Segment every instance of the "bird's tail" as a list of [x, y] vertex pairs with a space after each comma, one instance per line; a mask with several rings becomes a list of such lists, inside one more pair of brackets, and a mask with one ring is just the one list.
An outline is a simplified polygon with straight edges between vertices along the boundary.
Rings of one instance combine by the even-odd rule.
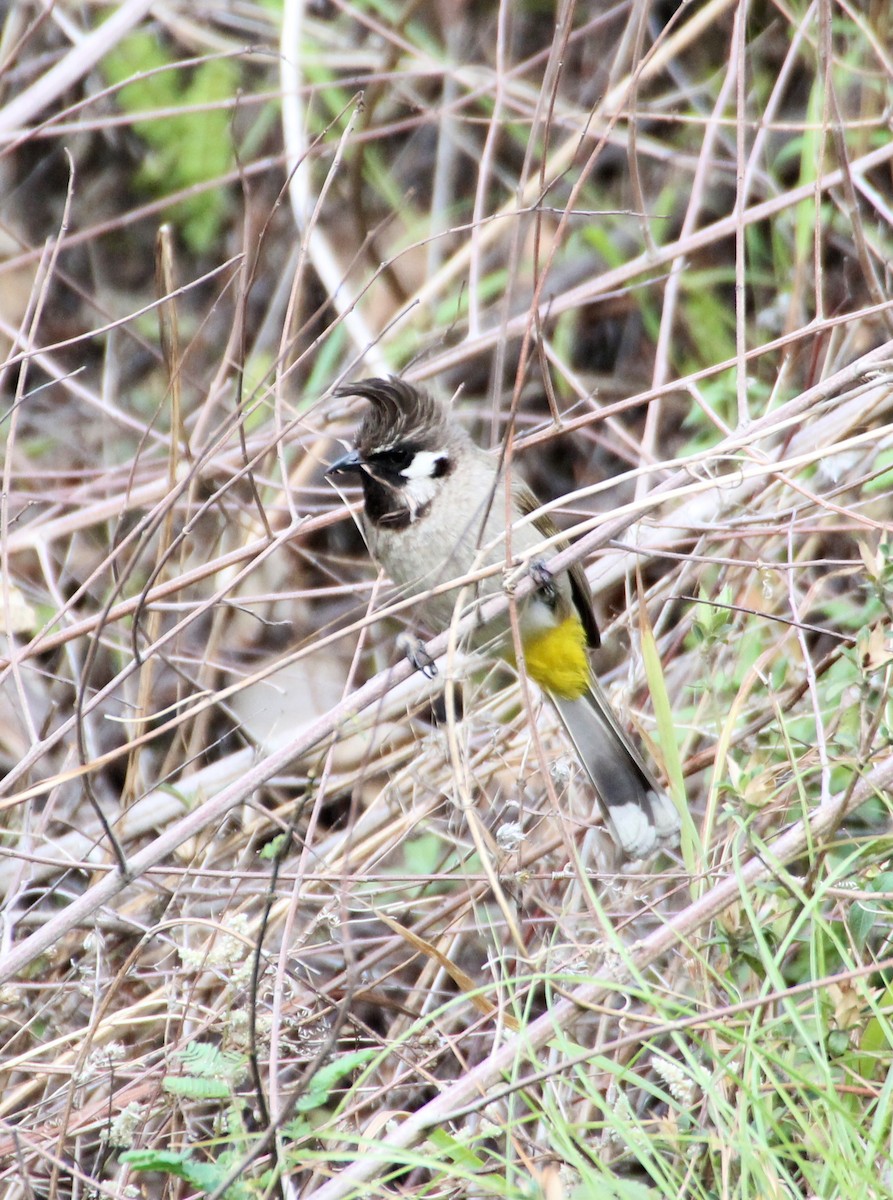
[[640, 754], [620, 725], [598, 682], [593, 678], [587, 691], [577, 700], [550, 694], [559, 716], [575, 748], [580, 761], [592, 783], [616, 841], [628, 858], [637, 860], [662, 847], [678, 843], [680, 825], [679, 815], [671, 798], [653, 779]]

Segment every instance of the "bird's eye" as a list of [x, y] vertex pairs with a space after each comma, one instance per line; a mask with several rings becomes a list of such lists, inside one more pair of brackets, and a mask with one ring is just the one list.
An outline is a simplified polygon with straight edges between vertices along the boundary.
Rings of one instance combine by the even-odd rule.
[[403, 480], [430, 478], [438, 478], [448, 473], [451, 468], [450, 460], [445, 450], [427, 450], [410, 441], [368, 453], [365, 461], [383, 472], [401, 476]]
[[387, 454], [390, 466], [397, 471], [401, 471], [408, 467], [412, 462], [415, 456], [415, 450], [409, 446], [398, 445], [392, 448]]
[[384, 470], [399, 473], [403, 471], [411, 465], [416, 455], [416, 447], [409, 443], [405, 443], [375, 451], [367, 456], [369, 461], [377, 465]]

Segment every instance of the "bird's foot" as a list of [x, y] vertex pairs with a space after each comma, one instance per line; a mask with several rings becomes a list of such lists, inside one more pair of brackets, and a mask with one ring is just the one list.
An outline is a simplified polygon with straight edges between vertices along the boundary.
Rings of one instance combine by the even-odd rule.
[[419, 671], [428, 679], [434, 678], [438, 673], [435, 661], [429, 654], [423, 641], [414, 635], [407, 633], [401, 633], [397, 639], [397, 647], [406, 657], [415, 670]]
[[543, 558], [532, 559], [529, 565], [529, 574], [535, 585], [538, 593], [549, 606], [554, 606], [558, 596], [553, 574]]

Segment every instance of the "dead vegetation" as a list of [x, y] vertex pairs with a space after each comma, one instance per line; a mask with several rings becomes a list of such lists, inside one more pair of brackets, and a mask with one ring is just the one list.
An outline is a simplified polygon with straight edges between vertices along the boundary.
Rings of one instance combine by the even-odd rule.
[[[112, 6], [11, 5], [0, 45], [0, 335], [5, 362], [0, 538], [2, 837], [0, 1179], [7, 1197], [150, 1196], [867, 1196], [890, 1171], [890, 960], [891, 488], [893, 483], [891, 17], [886, 4], [696, 4], [176, 5], [126, 2]], [[358, 416], [330, 394], [339, 382], [391, 370], [451, 395], [482, 442], [506, 447], [585, 557], [605, 638], [601, 677], [692, 812], [679, 857], [620, 871], [588, 791], [547, 711], [507, 670], [485, 675], [443, 634], [437, 681], [412, 673], [393, 647], [408, 610], [373, 573], [348, 510], [322, 475]]]

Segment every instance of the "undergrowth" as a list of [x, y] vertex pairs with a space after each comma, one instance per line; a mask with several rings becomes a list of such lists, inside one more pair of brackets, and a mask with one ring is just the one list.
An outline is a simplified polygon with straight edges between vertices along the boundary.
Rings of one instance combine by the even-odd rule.
[[[282, 1197], [857, 1198], [891, 1193], [892, 643], [891, 15], [887, 4], [429, 4], [285, 4], [9, 6], [0, 43], [0, 339], [5, 360], [0, 545], [2, 832], [0, 1179], [4, 1197]], [[449, 397], [480, 444], [503, 449], [574, 540], [590, 576], [604, 643], [597, 670], [687, 812], [680, 850], [645, 864], [621, 865], [563, 736], [533, 690], [436, 642], [438, 678], [411, 672], [394, 645], [414, 613], [371, 568], [349, 503], [323, 477], [361, 416], [334, 386], [391, 371]]]

